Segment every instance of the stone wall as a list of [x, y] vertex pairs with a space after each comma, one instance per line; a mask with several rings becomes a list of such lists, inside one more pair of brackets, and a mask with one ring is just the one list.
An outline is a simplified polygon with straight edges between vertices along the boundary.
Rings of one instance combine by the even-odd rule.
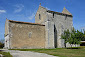
[[3, 36], [7, 36], [8, 33], [9, 35], [9, 22], [6, 18], [5, 27], [5, 35]]
[[53, 18], [53, 13], [49, 13], [48, 11], [47, 15], [48, 13], [48, 19], [52, 22], [54, 22], [55, 29], [53, 29], [57, 32], [54, 32], [55, 37], [54, 35], [55, 43], [55, 47], [60, 48], [64, 47], [64, 41], [65, 40], [61, 39], [61, 35], [64, 31], [64, 30], [68, 29], [71, 30], [73, 26], [73, 24], [72, 17], [66, 15], [62, 15], [55, 13], [54, 12], [54, 16]]
[[55, 48], [54, 45], [54, 22], [48, 21], [46, 23], [45, 21], [45, 26], [46, 36], [46, 40], [45, 44], [46, 44], [45, 48]]
[[[67, 16], [59, 15], [56, 14], [54, 20], [55, 25], [57, 29], [57, 47], [61, 48], [64, 47], [64, 41], [65, 40], [61, 39], [61, 35], [64, 31], [64, 30], [68, 29], [71, 30], [73, 25], [72, 21], [72, 17]], [[57, 17], [57, 18], [56, 19], [56, 17]]]
[[9, 20], [6, 19], [5, 26], [5, 34], [4, 35], [5, 39], [4, 48], [9, 48]]
[[4, 48], [9, 48], [9, 35], [5, 36], [5, 39]]
[[10, 22], [10, 48], [45, 48], [45, 26], [43, 25], [30, 24], [20, 23]]
[[[39, 6], [38, 10], [35, 16], [35, 23], [38, 23], [45, 24], [45, 20], [47, 19], [46, 12], [47, 11], [46, 8], [45, 8], [41, 6]], [[40, 20], [39, 17], [39, 13], [40, 15]]]

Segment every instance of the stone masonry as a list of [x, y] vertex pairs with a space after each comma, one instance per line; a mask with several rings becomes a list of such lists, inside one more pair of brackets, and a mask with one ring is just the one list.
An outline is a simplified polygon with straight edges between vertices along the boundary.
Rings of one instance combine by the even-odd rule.
[[[71, 30], [73, 26], [73, 19], [72, 19], [73, 17], [71, 13], [64, 7], [63, 11], [62, 12], [62, 13], [49, 10], [48, 10], [40, 5], [39, 6], [39, 7], [36, 13], [35, 18], [35, 23], [24, 22], [9, 20], [6, 19], [5, 28], [5, 48], [11, 49], [18, 48], [22, 49], [25, 48], [63, 48], [65, 47], [64, 44], [64, 39], [61, 39], [61, 34], [65, 31], [63, 30], [69, 29], [71, 32]], [[70, 47], [69, 43], [66, 44], [68, 48], [69, 47]]]

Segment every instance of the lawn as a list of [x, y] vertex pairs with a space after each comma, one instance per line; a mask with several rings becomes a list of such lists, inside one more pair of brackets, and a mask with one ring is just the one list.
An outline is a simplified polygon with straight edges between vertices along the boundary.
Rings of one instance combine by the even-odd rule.
[[8, 52], [4, 52], [0, 51], [0, 54], [4, 55], [4, 57], [12, 57], [12, 55]]
[[56, 56], [63, 57], [85, 57], [85, 48], [75, 49], [69, 49], [61, 48], [58, 48], [54, 49], [11, 49], [14, 50], [27, 51], [32, 51], [37, 52], [44, 53]]

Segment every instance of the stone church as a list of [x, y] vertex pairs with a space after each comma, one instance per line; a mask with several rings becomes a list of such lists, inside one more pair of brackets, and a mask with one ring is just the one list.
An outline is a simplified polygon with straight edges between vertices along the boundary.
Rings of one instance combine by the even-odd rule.
[[[26, 22], [16, 21], [6, 19], [5, 28], [5, 48], [12, 49], [28, 49], [32, 48], [30, 49], [37, 48], [63, 48], [65, 47], [64, 44], [64, 39], [61, 39], [61, 35], [64, 31], [64, 30], [68, 29], [71, 30], [73, 26], [73, 22], [72, 19], [73, 17], [71, 13], [64, 7], [63, 11], [62, 12], [62, 13], [49, 10], [48, 10], [40, 5], [39, 6], [39, 7], [36, 13], [35, 18], [35, 23]], [[69, 43], [66, 44], [68, 48], [69, 47], [70, 47]]]

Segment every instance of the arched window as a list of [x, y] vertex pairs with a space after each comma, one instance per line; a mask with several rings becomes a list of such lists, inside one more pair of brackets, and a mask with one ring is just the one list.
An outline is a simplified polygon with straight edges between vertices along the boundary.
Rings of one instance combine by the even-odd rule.
[[41, 21], [41, 15], [39, 13], [39, 18]]

